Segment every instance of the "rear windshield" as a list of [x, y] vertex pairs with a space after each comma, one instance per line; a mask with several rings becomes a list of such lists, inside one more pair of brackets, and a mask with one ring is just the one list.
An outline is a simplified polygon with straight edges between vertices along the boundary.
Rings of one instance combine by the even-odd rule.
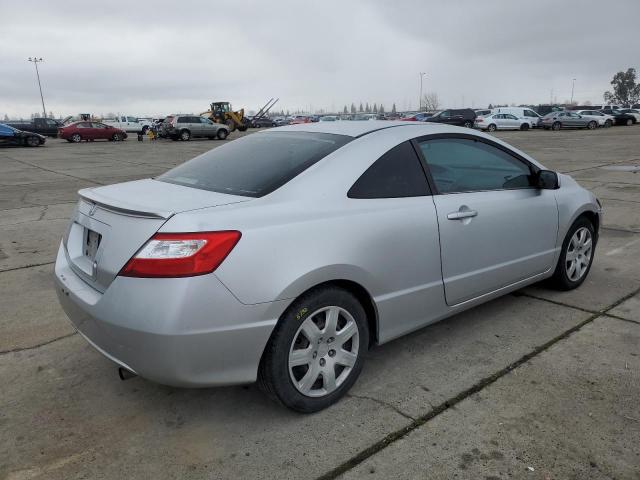
[[272, 192], [332, 152], [349, 142], [352, 138], [347, 136], [321, 133], [299, 132], [271, 132], [252, 134], [233, 141], [199, 156], [159, 176], [157, 180], [180, 185], [217, 192], [243, 196], [260, 197]]

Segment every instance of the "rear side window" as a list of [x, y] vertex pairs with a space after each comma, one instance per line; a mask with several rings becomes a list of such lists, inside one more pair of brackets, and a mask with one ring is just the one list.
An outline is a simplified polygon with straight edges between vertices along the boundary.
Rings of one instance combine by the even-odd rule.
[[161, 181], [206, 190], [242, 196], [261, 197], [277, 189], [315, 163], [353, 139], [348, 136], [308, 132], [269, 132], [249, 135], [223, 145], [193, 159], [156, 178]]
[[348, 197], [360, 199], [413, 197], [429, 195], [430, 193], [425, 174], [415, 150], [409, 142], [404, 142], [390, 150], [381, 157], [362, 174], [348, 192]]
[[189, 117], [178, 117], [177, 122], [180, 123], [190, 123], [189, 121]]

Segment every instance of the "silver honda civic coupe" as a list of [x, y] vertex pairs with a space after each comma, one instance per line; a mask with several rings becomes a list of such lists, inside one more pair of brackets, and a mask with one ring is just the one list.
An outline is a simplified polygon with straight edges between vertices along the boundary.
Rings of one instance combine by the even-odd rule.
[[559, 289], [569, 290], [582, 284], [592, 264], [602, 212], [599, 200], [568, 176], [549, 171], [528, 155], [495, 138], [473, 130], [435, 124], [371, 121], [363, 122], [331, 122], [287, 126], [245, 136], [203, 154], [158, 177], [83, 190], [57, 256], [55, 275], [58, 298], [73, 324], [92, 346], [119, 366], [122, 376], [138, 375], [166, 385], [200, 387], [258, 382], [269, 395], [295, 411], [312, 412], [327, 407], [347, 392], [360, 373], [368, 349], [521, 287], [546, 279]]

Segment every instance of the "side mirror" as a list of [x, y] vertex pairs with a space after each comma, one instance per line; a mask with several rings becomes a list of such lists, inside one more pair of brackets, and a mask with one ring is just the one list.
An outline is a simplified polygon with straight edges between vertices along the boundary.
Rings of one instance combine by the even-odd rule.
[[559, 189], [559, 181], [557, 173], [553, 171], [547, 170], [540, 170], [536, 177], [536, 187], [540, 189]]

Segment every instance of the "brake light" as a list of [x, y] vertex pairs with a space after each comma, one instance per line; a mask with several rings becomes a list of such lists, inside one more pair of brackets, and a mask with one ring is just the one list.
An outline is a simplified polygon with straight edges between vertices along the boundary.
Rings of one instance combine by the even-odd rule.
[[216, 270], [236, 245], [242, 234], [238, 231], [219, 231], [217, 232], [170, 233], [157, 233], [128, 261], [119, 274], [121, 276], [151, 278], [184, 277], [208, 274]]

